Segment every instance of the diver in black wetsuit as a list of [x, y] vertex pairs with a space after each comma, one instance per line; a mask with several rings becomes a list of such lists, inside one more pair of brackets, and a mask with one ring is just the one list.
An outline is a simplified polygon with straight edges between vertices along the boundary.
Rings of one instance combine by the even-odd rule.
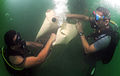
[[[43, 44], [35, 42], [21, 40], [23, 39], [21, 38], [20, 34], [13, 30], [9, 30], [11, 31], [6, 32], [5, 36], [4, 34], [4, 38], [7, 48], [5, 50], [5, 56], [7, 60], [12, 66], [20, 68], [29, 68], [36, 65], [40, 64], [44, 61], [48, 54], [50, 50], [50, 48], [52, 44], [56, 37], [56, 36], [53, 32], [51, 35], [49, 39], [44, 47], [43, 46]], [[44, 48], [42, 49], [37, 56], [30, 55], [32, 54], [28, 51], [30, 50], [27, 50], [26, 46], [32, 46], [37, 47], [35, 46], [39, 47], [43, 47]]]

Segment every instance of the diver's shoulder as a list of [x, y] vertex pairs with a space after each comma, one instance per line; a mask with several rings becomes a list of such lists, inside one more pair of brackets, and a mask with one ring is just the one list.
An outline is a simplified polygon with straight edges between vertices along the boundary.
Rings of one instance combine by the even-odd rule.
[[15, 65], [20, 64], [24, 61], [24, 58], [21, 56], [9, 56], [9, 61], [13, 64], [17, 64]]

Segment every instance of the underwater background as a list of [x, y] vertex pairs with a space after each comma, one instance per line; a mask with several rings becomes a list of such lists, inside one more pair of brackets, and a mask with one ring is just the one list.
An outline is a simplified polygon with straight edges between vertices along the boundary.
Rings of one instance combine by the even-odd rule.
[[[23, 39], [30, 41], [34, 41], [37, 34], [45, 18], [45, 13], [47, 10], [48, 9], [52, 9], [54, 8], [54, 4], [53, 0], [0, 0], [0, 47], [1, 49], [4, 45], [4, 39], [3, 39], [5, 32], [6, 32], [11, 29], [13, 29], [21, 33]], [[79, 36], [76, 36], [71, 42], [66, 45], [58, 45], [54, 47], [44, 63], [36, 67], [32, 68], [32, 73], [30, 73], [34, 76], [90, 76], [91, 70], [92, 65], [93, 67], [94, 62], [90, 61], [89, 60], [84, 54], [83, 50]], [[68, 8], [70, 13], [83, 14], [89, 16], [96, 8], [100, 6], [105, 7], [109, 9], [111, 13], [111, 19], [116, 22], [119, 27], [120, 25], [120, 4], [116, 4], [119, 3], [120, 3], [119, 0], [74, 0], [68, 0]], [[106, 64], [102, 64], [101, 60], [97, 62], [95, 66], [96, 67], [94, 76], [119, 76], [120, 68], [120, 41], [117, 46], [113, 57], [110, 63]], [[0, 76], [11, 76], [13, 75], [9, 73], [6, 68], [3, 60], [0, 53]], [[84, 28], [86, 36], [87, 35], [90, 34], [91, 30], [90, 31], [90, 26], [89, 22], [84, 22], [82, 23], [86, 26], [88, 25], [88, 27], [85, 27]], [[85, 29], [89, 29], [87, 30], [85, 30]]]

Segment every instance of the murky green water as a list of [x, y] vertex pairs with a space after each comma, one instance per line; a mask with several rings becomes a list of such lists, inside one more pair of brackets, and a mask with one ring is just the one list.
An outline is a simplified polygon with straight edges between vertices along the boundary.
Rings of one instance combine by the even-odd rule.
[[[37, 33], [39, 30], [43, 22], [45, 17], [45, 13], [47, 9], [51, 9], [55, 6], [54, 5], [52, 0], [0, 0], [0, 46], [1, 48], [4, 44], [3, 37], [5, 32], [11, 29], [15, 29], [17, 31], [21, 33], [22, 37], [26, 40], [30, 40], [34, 41], [35, 38]], [[40, 65], [37, 67], [33, 68], [33, 75], [36, 76], [87, 76], [89, 71], [89, 65], [94, 62], [90, 62], [86, 61], [86, 59], [84, 55], [83, 50], [79, 36], [78, 36], [72, 40], [68, 45], [59, 45], [54, 48], [53, 49], [51, 53], [47, 59], [46, 62], [41, 65]], [[82, 14], [89, 16], [89, 14], [99, 6], [107, 7], [110, 10], [112, 19], [113, 20], [119, 25], [120, 25], [120, 7], [116, 5], [114, 6], [107, 2], [105, 3], [104, 1], [106, 0], [69, 0], [68, 3], [68, 7], [71, 13], [75, 13]], [[105, 65], [100, 62], [97, 62], [95, 76], [119, 76], [120, 64], [120, 57], [119, 53], [120, 53], [119, 49], [120, 44], [118, 44], [118, 45], [113, 58], [111, 62], [110, 63]], [[0, 71], [0, 75], [3, 76], [8, 76], [10, 75], [5, 68], [1, 56], [0, 58], [0, 67], [1, 67]], [[88, 33], [92, 30], [86, 30], [85, 33], [90, 34]], [[82, 24], [89, 25], [89, 22], [86, 22]], [[89, 27], [85, 28], [83, 30], [91, 28]]]

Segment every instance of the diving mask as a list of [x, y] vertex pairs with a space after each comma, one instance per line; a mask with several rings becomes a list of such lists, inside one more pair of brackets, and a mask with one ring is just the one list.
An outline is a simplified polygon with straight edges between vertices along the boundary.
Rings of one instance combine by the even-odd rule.
[[105, 19], [105, 16], [101, 16], [94, 11], [93, 10], [93, 14], [95, 17], [96, 22], [97, 21], [103, 19], [101, 20]]
[[15, 41], [15, 45], [21, 45], [21, 48], [25, 48], [26, 47], [26, 43], [21, 37], [19, 33], [17, 33], [17, 36]]

